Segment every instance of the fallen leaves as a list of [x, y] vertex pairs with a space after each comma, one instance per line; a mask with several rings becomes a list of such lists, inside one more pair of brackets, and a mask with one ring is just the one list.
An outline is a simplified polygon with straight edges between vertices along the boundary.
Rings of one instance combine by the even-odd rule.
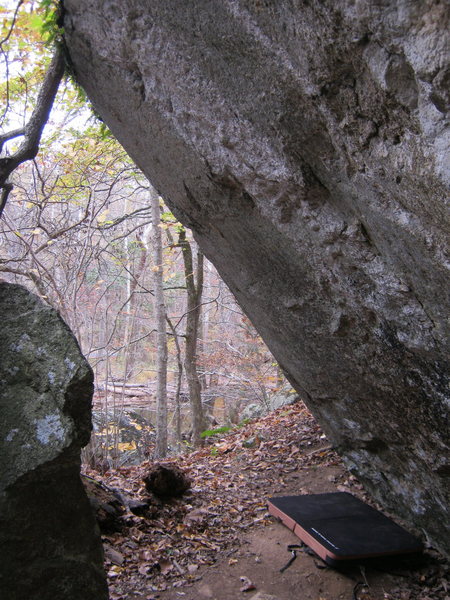
[[[299, 403], [288, 408], [280, 409], [263, 419], [233, 430], [221, 439], [214, 438], [213, 444], [178, 459], [178, 464], [187, 474], [192, 484], [190, 490], [180, 497], [168, 499], [155, 505], [155, 511], [146, 517], [133, 514], [130, 510], [122, 516], [123, 526], [121, 531], [103, 536], [111, 600], [127, 600], [131, 598], [153, 599], [162, 591], [173, 589], [173, 597], [182, 597], [183, 592], [178, 590], [199, 581], [205, 569], [224, 559], [237, 570], [239, 563], [233, 555], [242, 543], [243, 533], [254, 527], [271, 523], [266, 504], [267, 497], [285, 489], [287, 484], [294, 485], [297, 493], [309, 492], [295, 484], [299, 470], [340, 464], [340, 460], [322, 436], [322, 432], [303, 405]], [[149, 462], [137, 467], [127, 467], [108, 472], [103, 478], [104, 483], [117, 489], [138, 502], [148, 494], [141, 478], [149, 471]], [[354, 492], [361, 489], [354, 477], [348, 475], [337, 480], [333, 474], [333, 483]], [[244, 593], [255, 590], [256, 586], [247, 578], [241, 578], [240, 591]], [[172, 458], [167, 464], [175, 463]]]
[[[161, 502], [151, 519], [128, 512], [122, 517], [124, 524], [121, 532], [104, 536], [106, 565], [110, 583], [111, 597], [126, 597], [127, 589], [137, 593], [149, 589], [153, 592], [191, 584], [199, 579], [201, 568], [213, 565], [223, 555], [230, 555], [241, 543], [242, 531], [257, 525], [270, 523], [265, 497], [258, 486], [262, 479], [268, 484], [280, 485], [284, 474], [299, 466], [302, 461], [302, 447], [316, 443], [321, 432], [303, 405], [299, 403], [287, 409], [282, 409], [259, 421], [234, 430], [222, 438], [215, 439], [213, 444], [179, 459], [179, 464], [192, 482], [192, 488], [181, 497]], [[149, 472], [150, 464], [145, 463], [139, 467], [127, 467], [108, 472], [103, 478], [104, 483], [120, 490], [135, 501], [141, 500], [147, 494], [142, 479]], [[230, 564], [235, 564], [236, 559], [230, 558]], [[173, 459], [165, 463], [173, 465]], [[212, 448], [218, 452], [211, 453]]]

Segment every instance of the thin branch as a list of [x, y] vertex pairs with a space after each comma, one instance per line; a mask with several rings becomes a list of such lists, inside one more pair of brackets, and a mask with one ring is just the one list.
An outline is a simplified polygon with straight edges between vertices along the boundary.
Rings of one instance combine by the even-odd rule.
[[[10, 96], [9, 73], [9, 65], [8, 54], [2, 46], [7, 43], [14, 29], [15, 24], [17, 19], [19, 10], [24, 0], [19, 0], [14, 13], [10, 28], [7, 34], [0, 42], [0, 51], [3, 57], [5, 64], [6, 86], [6, 101], [2, 115], [0, 118], [0, 121], [2, 124], [8, 112], [10, 104]], [[1, 152], [1, 146], [0, 149]]]
[[0, 152], [2, 152], [4, 144], [8, 141], [17, 137], [25, 135], [25, 129], [22, 127], [0, 135]]
[[[143, 207], [137, 209], [133, 212], [122, 215], [114, 220], [113, 222], [105, 224], [100, 224], [97, 228], [102, 230], [102, 231], [116, 227], [117, 225], [126, 220], [135, 216], [140, 213], [149, 213], [150, 210], [149, 207]], [[145, 214], [140, 218], [147, 218], [147, 214]]]
[[31, 160], [36, 156], [39, 149], [39, 145], [44, 127], [48, 120], [60, 82], [63, 76], [65, 67], [63, 54], [61, 48], [56, 48], [50, 65], [37, 98], [36, 106], [24, 130], [24, 137], [23, 141], [16, 152], [10, 156], [0, 158], [0, 187], [3, 191], [1, 196], [0, 215], [1, 216], [11, 190], [12, 186], [8, 179], [15, 169], [21, 164], [27, 160]]
[[10, 268], [8, 267], [0, 267], [0, 272], [10, 273], [13, 274], [18, 275], [31, 280], [33, 282], [42, 298], [47, 298], [46, 290], [42, 283], [41, 278], [35, 273], [31, 270], [26, 271], [26, 270]]
[[14, 13], [12, 22], [9, 30], [7, 34], [0, 42], [0, 48], [8, 41], [11, 35], [14, 28], [20, 6], [22, 5], [24, 0], [19, 0]]
[[110, 341], [111, 343], [111, 337], [103, 346], [95, 348], [90, 353], [94, 353], [112, 347], [109, 352], [109, 356], [112, 356], [118, 353], [125, 348], [134, 344], [136, 344], [152, 335], [152, 334], [157, 332], [156, 328], [146, 333], [117, 347], [113, 347], [111, 346]]

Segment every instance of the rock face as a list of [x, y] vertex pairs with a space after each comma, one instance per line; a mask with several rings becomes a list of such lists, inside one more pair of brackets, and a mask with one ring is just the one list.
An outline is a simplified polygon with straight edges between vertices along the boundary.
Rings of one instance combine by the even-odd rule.
[[110, 128], [167, 201], [179, 219], [192, 229], [203, 251], [212, 260], [297, 389], [349, 465], [383, 505], [407, 518], [442, 548], [449, 550], [449, 540], [440, 527], [448, 506], [448, 339], [448, 276], [444, 256], [449, 228], [446, 206], [449, 178], [449, 4], [438, 0], [341, 0], [204, 0], [156, 2], [137, 0], [64, 0], [66, 40], [75, 75]]
[[0, 313], [2, 317], [2, 332], [0, 338], [0, 581], [1, 595], [9, 600], [102, 600], [108, 598], [105, 574], [102, 570], [102, 551], [101, 542], [90, 505], [80, 479], [80, 449], [88, 442], [91, 428], [90, 413], [93, 384], [92, 372], [69, 329], [56, 313], [23, 287], [0, 282]]

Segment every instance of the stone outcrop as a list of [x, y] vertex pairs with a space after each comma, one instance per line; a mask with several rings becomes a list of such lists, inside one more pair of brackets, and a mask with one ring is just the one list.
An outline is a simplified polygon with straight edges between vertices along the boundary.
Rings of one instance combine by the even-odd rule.
[[136, 0], [64, 0], [67, 50], [76, 76], [100, 115], [166, 200], [179, 219], [191, 228], [204, 253], [212, 260], [298, 390], [350, 467], [384, 505], [407, 519], [444, 549], [450, 549], [440, 524], [448, 515], [448, 325], [447, 320], [449, 284], [445, 258], [449, 221], [446, 207], [449, 179], [449, 4], [438, 0], [342, 0], [206, 0], [155, 2]]
[[80, 449], [89, 441], [91, 426], [90, 414], [93, 389], [93, 375], [72, 334], [58, 314], [21, 286], [0, 282], [0, 312], [2, 319], [0, 342], [0, 582], [1, 596], [10, 600], [102, 600], [108, 598], [101, 542], [92, 511], [80, 478]]

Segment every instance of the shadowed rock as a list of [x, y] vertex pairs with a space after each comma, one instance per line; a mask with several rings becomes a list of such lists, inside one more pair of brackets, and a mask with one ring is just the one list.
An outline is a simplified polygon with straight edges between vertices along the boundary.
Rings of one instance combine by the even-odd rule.
[[72, 334], [58, 314], [21, 286], [0, 282], [0, 312], [2, 319], [0, 342], [0, 582], [1, 597], [10, 600], [102, 600], [108, 597], [105, 575], [102, 568], [103, 555], [101, 541], [89, 503], [80, 479], [80, 449], [88, 442], [91, 428], [90, 413], [93, 388], [93, 375]]
[[448, 126], [449, 4], [430, 0], [342, 1], [172, 0], [168, 2], [65, 0], [65, 38], [75, 73], [100, 115], [163, 196], [178, 218], [191, 228], [204, 253], [211, 259], [295, 386], [349, 466], [382, 503], [427, 533], [443, 549], [450, 549], [441, 524], [448, 516], [448, 332], [449, 280], [444, 256], [448, 243], [449, 130]]

